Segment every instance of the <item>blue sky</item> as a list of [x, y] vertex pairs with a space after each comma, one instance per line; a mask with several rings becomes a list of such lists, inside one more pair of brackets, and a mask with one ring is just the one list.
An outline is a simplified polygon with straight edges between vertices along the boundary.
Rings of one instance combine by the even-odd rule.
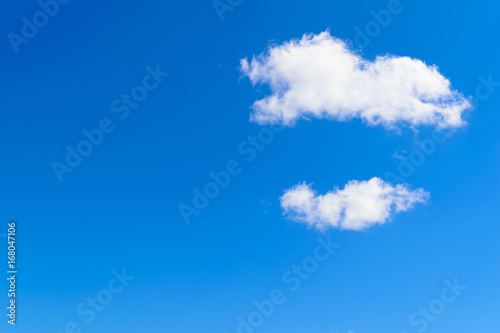
[[[30, 19], [41, 9], [37, 1], [6, 3], [1, 24], [1, 132], [4, 162], [0, 164], [2, 195], [0, 215], [7, 233], [7, 222], [17, 220], [18, 316], [15, 329], [3, 317], [2, 331], [51, 332], [238, 332], [238, 317], [246, 319], [256, 308], [253, 302], [268, 300], [273, 290], [282, 290], [286, 299], [254, 332], [271, 333], [426, 332], [497, 332], [500, 289], [499, 194], [500, 133], [499, 128], [500, 85], [484, 86], [485, 81], [500, 82], [498, 1], [401, 1], [398, 13], [361, 48], [354, 43], [350, 46], [370, 63], [379, 55], [407, 56], [438, 67], [440, 72], [464, 98], [481, 96], [480, 102], [466, 120], [468, 124], [448, 131], [453, 134], [403, 180], [413, 189], [425, 189], [431, 197], [389, 218], [386, 223], [361, 230], [328, 227], [320, 229], [284, 215], [280, 198], [292, 186], [305, 182], [322, 195], [353, 180], [363, 181], [397, 172], [402, 160], [420, 149], [414, 141], [431, 139], [437, 125], [376, 126], [358, 118], [344, 121], [311, 117], [284, 128], [250, 161], [237, 148], [269, 125], [249, 120], [254, 102], [272, 94], [270, 87], [260, 82], [254, 85], [240, 68], [240, 61], [309, 33], [318, 34], [329, 29], [331, 35], [351, 42], [374, 18], [370, 11], [388, 10], [389, 1], [243, 1], [219, 16], [211, 1], [162, 2], [152, 1], [138, 5], [119, 2], [70, 2], [59, 5], [59, 10], [36, 34], [14, 49], [8, 33], [22, 35], [23, 17]], [[225, 170], [229, 161], [237, 161], [240, 172], [231, 177], [229, 184], [187, 223], [178, 209], [181, 203], [192, 205], [193, 188], [201, 189], [212, 180], [209, 173]], [[341, 245], [293, 291], [283, 279], [288, 270], [314, 255], [320, 237]], [[73, 149], [86, 137], [81, 133], [101, 127], [112, 128], [61, 182], [53, 168], [54, 161], [65, 164], [67, 145]], [[409, 323], [409, 317], [442, 296], [442, 291], [456, 279], [467, 288], [426, 326]], [[106, 289], [123, 267], [133, 279], [87, 323], [90, 315], [78, 315], [77, 308]], [[147, 79], [147, 97], [125, 113], [112, 108], [112, 102], [144, 84], [145, 77], [157, 69], [169, 76]]]

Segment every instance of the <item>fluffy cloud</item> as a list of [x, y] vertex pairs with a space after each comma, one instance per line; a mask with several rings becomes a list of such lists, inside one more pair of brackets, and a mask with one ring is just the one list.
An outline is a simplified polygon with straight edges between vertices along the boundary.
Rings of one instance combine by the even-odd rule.
[[462, 112], [471, 107], [471, 103], [460, 93], [451, 89], [450, 81], [441, 74], [436, 66], [428, 66], [420, 60], [411, 58], [386, 55], [377, 57], [374, 61], [367, 60], [349, 48], [345, 42], [330, 35], [329, 30], [317, 35], [311, 34], [304, 35], [301, 40], [292, 40], [281, 45], [273, 45], [266, 51], [249, 62], [247, 58], [240, 60], [242, 73], [248, 77], [254, 85], [261, 84], [270, 86], [271, 95], [255, 102], [252, 108], [251, 120], [261, 124], [276, 123], [292, 126], [300, 118], [327, 118], [339, 121], [344, 121], [354, 118], [360, 118], [370, 125], [381, 125], [390, 128], [403, 124], [412, 126], [423, 125], [432, 125], [443, 128], [463, 126]]
[[412, 190], [408, 184], [400, 184], [393, 186], [379, 178], [375, 177], [367, 181], [352, 180], [341, 190], [337, 188], [323, 195], [319, 195], [311, 189], [311, 185], [301, 183], [287, 190], [280, 199], [284, 215], [296, 220], [321, 229], [330, 227], [353, 230], [362, 230], [377, 224], [383, 224], [389, 221], [394, 213], [406, 211], [412, 208], [415, 203], [424, 203], [429, 197], [429, 193], [422, 189]]

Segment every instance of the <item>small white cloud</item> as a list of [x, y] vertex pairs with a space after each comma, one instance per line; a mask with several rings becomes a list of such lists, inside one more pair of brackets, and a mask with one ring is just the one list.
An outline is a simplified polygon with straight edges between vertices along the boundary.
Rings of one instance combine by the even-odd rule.
[[392, 157], [400, 160], [402, 159], [406, 160], [408, 157], [408, 152], [404, 149], [400, 147], [398, 147], [394, 154], [393, 153]]
[[283, 214], [297, 221], [306, 223], [319, 229], [329, 227], [352, 230], [362, 230], [377, 224], [383, 224], [389, 221], [393, 214], [411, 209], [415, 203], [423, 203], [429, 198], [430, 194], [422, 189], [412, 190], [408, 184], [398, 184], [394, 186], [375, 176], [368, 181], [351, 181], [342, 189], [337, 188], [322, 195], [317, 194], [309, 184], [301, 183], [285, 191], [284, 195], [280, 198]]
[[401, 124], [413, 126], [422, 125], [432, 125], [440, 127], [458, 127], [464, 124], [462, 112], [471, 107], [471, 103], [460, 93], [451, 89], [450, 81], [441, 74], [436, 66], [428, 66], [420, 60], [411, 58], [386, 55], [377, 57], [374, 61], [367, 60], [349, 48], [345, 42], [330, 35], [328, 30], [317, 35], [307, 34], [299, 40], [292, 40], [281, 45], [270, 46], [268, 50], [250, 61], [246, 58], [240, 61], [242, 73], [248, 77], [254, 85], [259, 84], [268, 84], [273, 94], [253, 103], [251, 120], [261, 124], [276, 123], [292, 126], [301, 118], [326, 118], [339, 121], [344, 121], [354, 118], [360, 118], [370, 125], [382, 125], [391, 129]]

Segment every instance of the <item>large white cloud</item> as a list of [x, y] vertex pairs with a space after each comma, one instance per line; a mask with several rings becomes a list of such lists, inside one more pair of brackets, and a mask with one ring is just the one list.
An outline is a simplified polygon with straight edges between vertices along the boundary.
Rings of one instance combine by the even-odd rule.
[[242, 73], [248, 77], [254, 85], [259, 84], [269, 85], [271, 95], [253, 103], [251, 120], [261, 124], [270, 123], [280, 123], [291, 127], [299, 118], [327, 118], [339, 121], [344, 121], [354, 118], [361, 118], [370, 125], [381, 125], [391, 128], [404, 123], [411, 126], [422, 125], [434, 125], [438, 127], [457, 127], [463, 125], [462, 112], [471, 107], [471, 103], [460, 93], [451, 89], [450, 81], [438, 72], [437, 66], [428, 66], [420, 60], [411, 58], [386, 55], [377, 57], [374, 61], [366, 60], [359, 54], [351, 50], [345, 42], [330, 35], [328, 30], [317, 35], [311, 34], [304, 35], [301, 40], [292, 40], [281, 45], [270, 46], [268, 50], [249, 61], [247, 58], [240, 60]]
[[412, 190], [408, 184], [398, 184], [394, 186], [379, 178], [375, 177], [367, 181], [352, 180], [342, 189], [337, 188], [322, 195], [317, 194], [310, 185], [303, 183], [297, 185], [285, 191], [284, 195], [280, 198], [283, 214], [293, 219], [321, 229], [330, 227], [353, 230], [362, 230], [377, 224], [383, 224], [389, 221], [394, 213], [406, 211], [412, 208], [415, 203], [424, 203], [429, 197], [429, 193], [421, 189]]

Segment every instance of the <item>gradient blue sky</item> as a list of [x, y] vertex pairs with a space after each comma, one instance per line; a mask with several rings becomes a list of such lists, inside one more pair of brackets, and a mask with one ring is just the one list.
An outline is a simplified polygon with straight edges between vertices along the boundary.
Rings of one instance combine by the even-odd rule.
[[[270, 41], [278, 43], [328, 29], [339, 38], [352, 40], [358, 28], [373, 20], [369, 11], [387, 8], [387, 1], [244, 1], [220, 21], [210, 1], [150, 1], [136, 5], [122, 2], [70, 1], [37, 35], [15, 53], [7, 37], [8, 32], [20, 33], [23, 16], [30, 17], [40, 9], [35, 0], [4, 3], [0, 49], [1, 140], [3, 160], [0, 166], [1, 206], [0, 217], [6, 232], [8, 220], [18, 220], [18, 324], [12, 329], [3, 318], [1, 331], [61, 333], [69, 320], [79, 323], [83, 332], [200, 332], [211, 333], [236, 332], [237, 318], [253, 311], [253, 300], [264, 300], [274, 288], [287, 289], [280, 277], [288, 269], [314, 252], [317, 236], [329, 236], [342, 246], [294, 293], [287, 292], [287, 301], [255, 332], [272, 333], [417, 332], [408, 322], [409, 315], [439, 296], [445, 280], [457, 278], [469, 288], [430, 325], [426, 332], [472, 332], [497, 333], [500, 326], [500, 242], [499, 170], [500, 158], [500, 87], [468, 119], [469, 125], [457, 131], [406, 180], [415, 187], [423, 187], [432, 194], [429, 202], [397, 216], [388, 224], [361, 232], [328, 230], [323, 233], [283, 218], [278, 199], [286, 188], [306, 180], [322, 193], [353, 179], [366, 180], [397, 169], [396, 151], [416, 149], [413, 138], [428, 138], [432, 129], [392, 131], [367, 126], [358, 120], [342, 123], [323, 120], [304, 121], [280, 133], [252, 163], [245, 163], [236, 146], [263, 127], [249, 121], [251, 103], [265, 95], [265, 88], [255, 89], [239, 72], [239, 59], [262, 52]], [[437, 66], [459, 91], [473, 97], [481, 75], [500, 82], [499, 1], [417, 1], [401, 1], [404, 10], [361, 51], [369, 59], [386, 53], [417, 58]], [[192, 199], [192, 189], [209, 181], [209, 172], [221, 170], [229, 160], [240, 160], [243, 170], [188, 226], [184, 222], [177, 206]], [[81, 130], [95, 128], [102, 118], [111, 118], [117, 128], [61, 183], [52, 171], [51, 162], [64, 160], [66, 145], [74, 146], [83, 138]], [[171, 74], [122, 122], [110, 109], [111, 102], [143, 81], [146, 66], [157, 66]], [[104, 288], [112, 277], [111, 270], [124, 268], [136, 278], [88, 325], [75, 312], [78, 305]]]

